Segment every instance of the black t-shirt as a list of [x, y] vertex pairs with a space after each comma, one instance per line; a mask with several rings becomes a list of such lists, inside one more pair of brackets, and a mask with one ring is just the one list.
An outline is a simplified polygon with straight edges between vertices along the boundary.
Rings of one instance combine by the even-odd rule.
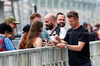
[[77, 66], [85, 63], [89, 61], [90, 54], [89, 49], [89, 33], [87, 29], [81, 25], [78, 29], [75, 30], [72, 28], [68, 30], [64, 39], [64, 41], [67, 41], [69, 43], [67, 44], [74, 45], [78, 45], [78, 43], [79, 41], [84, 42], [85, 42], [85, 44], [82, 50], [83, 51], [78, 51], [68, 50], [69, 61], [69, 65], [72, 66]]
[[89, 41], [95, 41], [96, 39], [96, 35], [94, 31], [90, 31], [89, 34]]

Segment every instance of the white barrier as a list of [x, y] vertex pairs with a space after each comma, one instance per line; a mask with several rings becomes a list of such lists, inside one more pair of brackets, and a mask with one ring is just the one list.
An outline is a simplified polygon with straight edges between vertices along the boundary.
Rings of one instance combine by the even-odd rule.
[[100, 66], [100, 41], [92, 41], [94, 42], [90, 42], [90, 55], [91, 57], [90, 56], [92, 64], [94, 66]]
[[68, 66], [68, 58], [67, 53], [68, 55], [67, 50], [63, 49], [60, 49], [52, 47], [44, 47], [42, 48], [36, 48], [28, 49], [20, 50], [10, 51], [0, 52], [0, 66]]
[[[0, 66], [69, 66], [68, 63], [68, 50], [66, 49], [60, 49], [53, 47], [44, 47], [40, 48], [36, 48], [26, 49], [11, 51], [0, 52]], [[100, 64], [100, 50], [99, 52], [100, 48], [100, 41], [93, 41], [95, 42], [90, 42], [90, 56], [92, 64], [92, 66], [99, 66]]]

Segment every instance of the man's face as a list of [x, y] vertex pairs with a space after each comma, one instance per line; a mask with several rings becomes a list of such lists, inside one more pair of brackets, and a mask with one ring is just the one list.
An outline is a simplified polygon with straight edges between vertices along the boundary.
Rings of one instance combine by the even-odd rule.
[[74, 19], [74, 17], [70, 17], [72, 18], [68, 18], [68, 21], [71, 27], [74, 28], [77, 26], [77, 19]]
[[11, 26], [13, 31], [14, 31], [14, 28], [17, 28], [17, 25], [14, 23], [6, 23]]
[[40, 20], [41, 22], [41, 17], [35, 17], [35, 18], [31, 20], [31, 23], [36, 20]]
[[46, 29], [48, 29], [52, 30], [53, 28], [52, 20], [49, 18], [44, 18]]
[[66, 26], [65, 25], [65, 19], [64, 15], [58, 15], [57, 18], [57, 24], [61, 26], [62, 27]]

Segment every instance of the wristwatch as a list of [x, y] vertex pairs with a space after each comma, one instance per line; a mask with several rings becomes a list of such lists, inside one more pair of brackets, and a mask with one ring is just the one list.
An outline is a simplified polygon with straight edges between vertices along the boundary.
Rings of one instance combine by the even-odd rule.
[[67, 48], [67, 44], [66, 43], [64, 48]]

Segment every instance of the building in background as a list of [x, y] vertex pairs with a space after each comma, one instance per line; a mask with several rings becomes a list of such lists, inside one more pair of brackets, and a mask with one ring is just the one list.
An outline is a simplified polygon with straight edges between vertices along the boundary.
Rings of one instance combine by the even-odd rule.
[[[80, 20], [80, 21], [82, 25], [84, 21], [85, 22], [92, 24], [91, 25], [96, 22], [98, 22], [99, 24], [100, 18], [99, 19], [100, 13], [100, 4], [99, 0], [0, 0], [0, 22], [2, 22], [5, 17], [9, 16], [13, 16], [17, 19], [15, 20], [21, 23], [16, 30], [16, 36], [19, 36], [22, 32], [23, 25], [24, 26], [28, 23], [30, 22], [29, 15], [35, 12], [36, 12], [40, 13], [42, 16], [42, 21], [44, 22], [43, 20], [45, 15], [48, 13], [53, 13], [55, 15], [59, 12], [61, 12], [65, 14], [71, 10], [75, 10], [75, 11], [79, 12]], [[70, 27], [68, 23], [67, 22], [66, 20], [66, 28], [69, 28]]]

